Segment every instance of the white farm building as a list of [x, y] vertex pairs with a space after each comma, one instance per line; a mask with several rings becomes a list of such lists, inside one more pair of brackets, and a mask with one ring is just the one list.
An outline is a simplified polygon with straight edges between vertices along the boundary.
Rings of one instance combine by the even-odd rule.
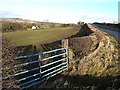
[[32, 26], [32, 30], [34, 30], [38, 28], [36, 26]]

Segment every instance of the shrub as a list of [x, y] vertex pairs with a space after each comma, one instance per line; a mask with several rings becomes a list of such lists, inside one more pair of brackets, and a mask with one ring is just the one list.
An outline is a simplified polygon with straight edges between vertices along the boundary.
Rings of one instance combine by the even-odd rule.
[[28, 23], [21, 23], [15, 22], [6, 21], [2, 22], [2, 30], [3, 32], [12, 31], [20, 30], [30, 28], [32, 27], [32, 24]]

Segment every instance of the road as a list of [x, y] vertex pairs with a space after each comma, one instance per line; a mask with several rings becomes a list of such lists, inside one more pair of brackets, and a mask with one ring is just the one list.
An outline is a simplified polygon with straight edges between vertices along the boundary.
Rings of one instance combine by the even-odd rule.
[[106, 32], [114, 37], [119, 40], [120, 40], [120, 32], [114, 31], [116, 30], [111, 30], [99, 27], [97, 25], [93, 24], [92, 23], [93, 26], [101, 30]]

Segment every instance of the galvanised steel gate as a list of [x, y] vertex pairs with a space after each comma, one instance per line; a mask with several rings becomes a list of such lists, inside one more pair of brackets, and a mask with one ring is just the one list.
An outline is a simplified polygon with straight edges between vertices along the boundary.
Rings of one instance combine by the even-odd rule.
[[[13, 82], [19, 82], [19, 84], [15, 87], [22, 89], [26, 89], [33, 86], [38, 85], [38, 84], [43, 82], [47, 79], [56, 75], [66, 70], [68, 70], [68, 52], [66, 48], [62, 48], [58, 49], [45, 52], [41, 52], [36, 54], [27, 55], [25, 56], [20, 56], [14, 59], [17, 60], [22, 60], [20, 61], [27, 59], [31, 59], [33, 56], [33, 58], [35, 57], [39, 58], [37, 60], [33, 60], [29, 62], [27, 61], [28, 62], [18, 64], [13, 66], [13, 68], [17, 67], [21, 67], [21, 68], [26, 70], [19, 72], [12, 75], [7, 76], [2, 78], [2, 80], [4, 80], [14, 77], [15, 81]], [[6, 68], [1, 68], [4, 69]]]

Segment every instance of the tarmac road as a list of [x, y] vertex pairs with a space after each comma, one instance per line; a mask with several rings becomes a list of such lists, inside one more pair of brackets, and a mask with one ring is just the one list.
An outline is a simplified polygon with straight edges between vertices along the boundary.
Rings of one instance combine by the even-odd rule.
[[111, 30], [99, 27], [97, 25], [93, 24], [92, 25], [100, 30], [104, 31], [111, 35], [117, 39], [120, 40], [120, 32], [113, 30]]

